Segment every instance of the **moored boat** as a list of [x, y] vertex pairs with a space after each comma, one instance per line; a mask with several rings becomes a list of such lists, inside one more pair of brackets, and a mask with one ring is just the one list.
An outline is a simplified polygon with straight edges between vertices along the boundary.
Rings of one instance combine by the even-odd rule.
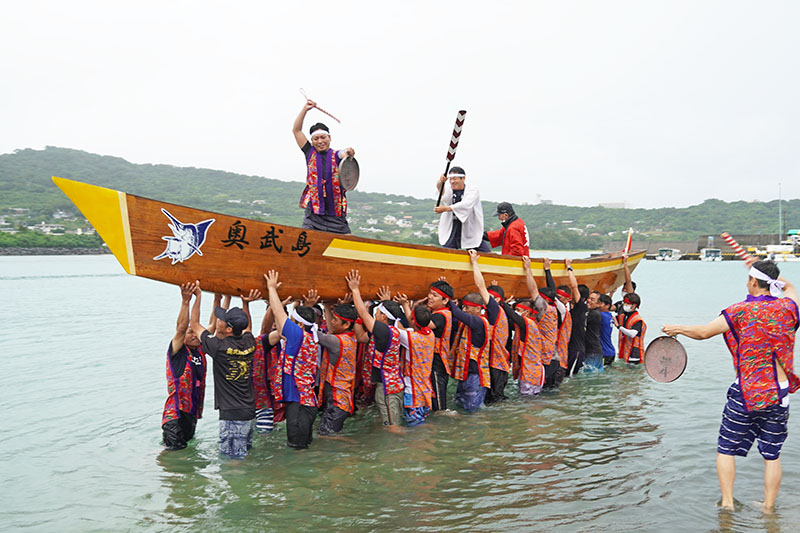
[[[309, 289], [316, 289], [323, 300], [336, 300], [348, 290], [343, 277], [353, 268], [362, 273], [362, 293], [372, 295], [384, 284], [413, 298], [425, 297], [431, 282], [444, 275], [459, 297], [474, 289], [469, 257], [466, 251], [384, 241], [316, 231], [226, 215], [158, 201], [68, 179], [53, 177], [54, 181], [96, 229], [127, 273], [173, 284], [199, 280], [204, 290], [234, 295], [243, 294], [253, 288], [266, 290], [263, 274], [271, 268], [281, 272], [281, 295], [299, 297]], [[606, 294], [624, 283], [622, 253], [618, 252], [590, 258], [573, 260], [572, 265], [579, 282]], [[508, 295], [526, 296], [527, 292], [521, 258], [494, 254], [481, 254], [480, 264], [487, 281], [496, 280]], [[558, 285], [567, 282], [567, 271], [562, 261], [554, 261], [550, 269]], [[543, 258], [531, 258], [531, 268], [538, 285], [544, 286]], [[628, 265], [632, 271], [644, 257], [645, 250], [629, 253]]]
[[676, 261], [681, 259], [682, 255], [679, 249], [669, 248], [660, 248], [655, 258], [656, 260], [663, 261]]
[[717, 262], [722, 261], [722, 254], [721, 249], [717, 248], [703, 248], [700, 250], [699, 257], [700, 261], [707, 262]]

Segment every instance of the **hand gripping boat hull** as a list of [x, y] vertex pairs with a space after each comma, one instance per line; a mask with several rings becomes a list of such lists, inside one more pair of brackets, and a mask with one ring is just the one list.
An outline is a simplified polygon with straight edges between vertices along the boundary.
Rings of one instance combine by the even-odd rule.
[[[237, 296], [255, 288], [266, 294], [265, 272], [271, 269], [279, 270], [281, 283], [280, 295], [299, 298], [309, 289], [316, 289], [323, 300], [334, 301], [348, 291], [344, 276], [352, 269], [358, 269], [362, 275], [361, 290], [366, 297], [372, 297], [383, 284], [414, 299], [425, 297], [431, 282], [444, 275], [459, 298], [474, 288], [468, 252], [420, 245], [396, 243], [316, 231], [220, 214], [153, 200], [72, 180], [54, 177], [54, 181], [92, 224], [125, 270], [130, 274], [177, 285], [198, 279], [203, 290]], [[578, 282], [604, 293], [623, 285], [624, 276], [620, 253], [572, 261]], [[522, 297], [528, 295], [521, 258], [483, 253], [479, 263], [487, 283], [496, 280], [508, 295]], [[551, 270], [557, 284], [567, 283], [567, 272], [562, 262], [554, 262]], [[539, 286], [545, 285], [542, 259], [531, 259], [531, 268]], [[629, 254], [629, 268], [634, 269], [646, 254], [643, 250]]]

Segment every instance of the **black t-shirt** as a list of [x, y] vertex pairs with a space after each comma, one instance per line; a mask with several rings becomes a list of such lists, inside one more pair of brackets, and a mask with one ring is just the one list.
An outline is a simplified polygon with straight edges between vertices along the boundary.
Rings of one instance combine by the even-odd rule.
[[586, 344], [585, 337], [586, 323], [588, 312], [588, 308], [584, 299], [582, 299], [578, 302], [574, 303], [570, 311], [572, 320], [572, 331], [568, 347], [568, 353], [586, 353]]
[[436, 338], [441, 338], [444, 333], [444, 330], [446, 326], [446, 318], [440, 313], [431, 313], [431, 322], [430, 327]]
[[194, 365], [202, 365], [202, 359], [193, 353], [184, 345], [175, 353], [172, 352], [172, 342], [170, 342], [168, 348], [168, 353], [171, 367], [173, 374], [176, 378], [180, 377], [184, 372], [187, 360], [187, 353], [191, 358], [191, 360]]
[[[388, 325], [382, 322], [375, 320], [372, 333], [374, 339], [376, 352], [384, 353], [389, 346], [389, 342], [392, 336], [391, 331]], [[382, 383], [382, 376], [381, 369], [373, 366], [371, 370], [371, 381], [375, 383]]]
[[586, 349], [585, 354], [590, 355], [598, 355], [603, 353], [601, 341], [601, 336], [602, 316], [600, 311], [596, 309], [588, 310], [585, 335], [585, 345]]
[[201, 336], [202, 346], [205, 353], [213, 359], [215, 409], [220, 410], [220, 420], [249, 420], [255, 417], [255, 404], [251, 370], [253, 356], [255, 349], [255, 340], [251, 332], [246, 332], [241, 335], [222, 338], [211, 337], [208, 332], [204, 331]]

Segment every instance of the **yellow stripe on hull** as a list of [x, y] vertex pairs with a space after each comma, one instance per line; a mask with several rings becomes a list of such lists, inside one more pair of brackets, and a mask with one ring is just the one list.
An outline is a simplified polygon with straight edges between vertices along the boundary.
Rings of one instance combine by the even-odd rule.
[[[358, 261], [376, 262], [441, 270], [453, 270], [470, 271], [471, 267], [468, 258], [434, 250], [423, 250], [388, 244], [367, 243], [334, 238], [324, 252], [322, 256]], [[491, 273], [519, 276], [524, 275], [521, 260], [498, 257], [482, 256], [480, 260], [481, 270], [485, 275]], [[582, 275], [601, 274], [617, 268], [619, 264], [619, 259], [586, 264], [574, 264], [573, 268]], [[544, 276], [543, 266], [535, 260], [531, 266], [534, 275]], [[566, 269], [562, 266], [554, 264], [552, 270], [554, 276], [566, 275]], [[640, 258], [632, 259], [631, 264], [637, 263]]]

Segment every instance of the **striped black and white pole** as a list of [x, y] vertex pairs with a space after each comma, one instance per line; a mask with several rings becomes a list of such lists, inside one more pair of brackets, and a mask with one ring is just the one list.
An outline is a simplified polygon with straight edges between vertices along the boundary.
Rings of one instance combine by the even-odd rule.
[[[445, 177], [449, 171], [450, 166], [455, 156], [466, 114], [466, 110], [460, 110], [457, 115], [452, 137], [448, 149], [446, 158], [447, 160], [446, 168], [444, 173]], [[440, 190], [436, 205], [438, 207], [440, 204], [444, 188], [444, 184]]]

